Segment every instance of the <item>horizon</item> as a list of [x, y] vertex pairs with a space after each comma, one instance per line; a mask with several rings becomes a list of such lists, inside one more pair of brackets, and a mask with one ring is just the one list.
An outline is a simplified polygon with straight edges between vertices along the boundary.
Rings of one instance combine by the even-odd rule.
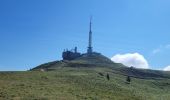
[[62, 51], [67, 48], [71, 49], [77, 46], [79, 52], [84, 53], [87, 51], [88, 43], [88, 35], [89, 29], [90, 15], [94, 16], [93, 17], [92, 24], [93, 41], [92, 42], [93, 50], [102, 54], [114, 61], [122, 63], [128, 66], [134, 66], [138, 68], [152, 69], [157, 70], [163, 70], [167, 71], [170, 70], [170, 64], [169, 60], [170, 52], [170, 39], [169, 41], [170, 33], [169, 27], [170, 25], [170, 1], [166, 0], [165, 1], [153, 0], [136, 1], [134, 0], [128, 1], [124, 0], [114, 1], [111, 0], [105, 1], [90, 0], [82, 1], [75, 0], [71, 1], [65, 0], [61, 1], [53, 0], [45, 1], [47, 0], [37, 0], [35, 1], [31, 0], [27, 1], [17, 0], [9, 0], [7, 1], [0, 1], [0, 10], [1, 14], [0, 19], [0, 56], [0, 71], [22, 71], [27, 70], [41, 64], [56, 60], [62, 60]]

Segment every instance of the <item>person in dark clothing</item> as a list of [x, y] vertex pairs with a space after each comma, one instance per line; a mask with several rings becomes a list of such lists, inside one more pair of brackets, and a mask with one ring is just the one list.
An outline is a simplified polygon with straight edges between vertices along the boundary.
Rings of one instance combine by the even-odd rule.
[[110, 77], [108, 73], [107, 74], [106, 78], [107, 76], [107, 80], [110, 80]]
[[128, 75], [126, 81], [130, 83], [131, 81], [130, 75], [129, 77]]

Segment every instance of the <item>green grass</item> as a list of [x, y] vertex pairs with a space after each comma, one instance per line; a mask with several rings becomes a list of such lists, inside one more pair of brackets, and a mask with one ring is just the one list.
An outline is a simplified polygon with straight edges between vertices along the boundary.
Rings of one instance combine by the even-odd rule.
[[[169, 100], [170, 96], [170, 79], [165, 78], [151, 79], [147, 79], [131, 78], [131, 83], [129, 84], [126, 83], [126, 78], [123, 74], [119, 74], [113, 73], [113, 70], [109, 68], [103, 68], [99, 67], [89, 68], [82, 67], [78, 68], [66, 67], [61, 67], [63, 68], [58, 68], [54, 71], [44, 72], [36, 71], [14, 72], [0, 72], [0, 100], [8, 100], [12, 99], [13, 100]], [[110, 76], [109, 82], [106, 77], [107, 72]], [[102, 76], [98, 73], [101, 73], [105, 76]]]

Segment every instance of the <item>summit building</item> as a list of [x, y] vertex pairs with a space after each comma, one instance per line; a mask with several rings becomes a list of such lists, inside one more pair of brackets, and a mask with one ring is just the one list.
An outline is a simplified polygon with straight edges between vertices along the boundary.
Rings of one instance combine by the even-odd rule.
[[93, 51], [92, 44], [92, 16], [90, 19], [90, 23], [89, 27], [90, 25], [89, 30], [89, 37], [88, 42], [87, 53], [83, 54], [81, 54], [81, 53], [77, 51], [77, 47], [73, 48], [75, 49], [69, 50], [68, 49], [63, 51], [62, 56], [63, 60], [73, 60], [84, 55], [88, 55], [88, 56], [92, 55]]

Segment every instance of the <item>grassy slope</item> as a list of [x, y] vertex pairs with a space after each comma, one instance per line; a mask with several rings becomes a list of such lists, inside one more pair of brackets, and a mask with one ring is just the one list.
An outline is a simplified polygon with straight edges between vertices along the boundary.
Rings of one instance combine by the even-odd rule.
[[[109, 68], [103, 68], [99, 67], [89, 68], [82, 67], [78, 68], [64, 67], [62, 68], [58, 68], [57, 67], [55, 71], [43, 72], [38, 71], [18, 72], [0, 72], [0, 100], [8, 99], [21, 100], [19, 99], [28, 100], [33, 100], [37, 99], [42, 100], [80, 100], [84, 99], [91, 100], [169, 100], [170, 96], [170, 79], [163, 78], [155, 79], [146, 79], [132, 78], [132, 80], [131, 84], [125, 84], [126, 76], [119, 74], [113, 73], [113, 70]], [[106, 73], [109, 73], [110, 77], [110, 81], [106, 80]], [[99, 72], [104, 74], [105, 76], [102, 76], [98, 74]]]

